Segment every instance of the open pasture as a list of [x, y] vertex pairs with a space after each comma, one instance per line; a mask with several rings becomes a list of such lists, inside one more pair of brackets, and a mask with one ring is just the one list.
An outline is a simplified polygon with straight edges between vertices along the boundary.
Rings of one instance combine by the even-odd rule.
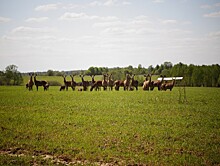
[[182, 100], [182, 90], [178, 87], [174, 87], [173, 91], [144, 91], [140, 90], [136, 91], [95, 91], [91, 92], [65, 91], [59, 91], [59, 87], [50, 87], [49, 91], [44, 92], [42, 87], [37, 91], [29, 91], [22, 87], [8, 87], [0, 86], [0, 165], [32, 165], [36, 164], [41, 165], [57, 164], [114, 165], [133, 165], [137, 164], [142, 165], [220, 165], [220, 159], [220, 88], [186, 88], [186, 93], [187, 101]]

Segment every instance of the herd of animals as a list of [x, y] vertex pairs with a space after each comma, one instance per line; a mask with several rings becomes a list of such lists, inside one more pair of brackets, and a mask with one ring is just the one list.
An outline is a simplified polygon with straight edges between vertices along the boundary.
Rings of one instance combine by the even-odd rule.
[[[103, 90], [107, 90], [109, 86], [109, 90], [113, 90], [114, 87], [116, 91], [120, 91], [119, 90], [121, 86], [125, 90], [133, 91], [134, 89], [138, 90], [138, 86], [139, 84], [138, 80], [134, 79], [135, 75], [131, 75], [127, 74], [125, 80], [118, 80], [114, 81], [112, 78], [112, 74], [103, 74], [103, 80], [99, 80], [95, 81], [95, 75], [91, 75], [92, 80], [90, 81], [85, 81], [84, 79], [84, 75], [78, 75], [82, 78], [82, 82], [78, 83], [74, 81], [74, 75], [70, 75], [71, 79], [72, 78], [71, 82], [66, 80], [66, 76], [63, 76], [64, 80], [64, 85], [60, 86], [60, 91], [64, 90], [68, 90], [69, 86], [73, 90], [75, 90], [77, 86], [78, 87], [78, 91], [87, 91], [90, 86], [90, 91], [97, 90], [101, 90], [101, 87], [103, 87]], [[162, 76], [162, 80], [151, 80], [151, 76], [149, 73], [148, 75], [144, 75], [145, 79], [142, 87], [144, 91], [154, 90], [154, 88], [158, 88], [158, 90], [164, 90], [164, 91], [168, 90], [168, 88], [171, 92], [175, 84], [175, 79], [174, 79], [170, 82], [164, 81], [164, 76]], [[49, 84], [47, 81], [43, 80], [40, 81], [36, 79], [37, 75], [30, 74], [30, 78], [27, 84], [26, 83], [26, 88], [30, 90], [33, 90], [33, 86], [35, 85], [38, 92], [38, 87], [41, 86], [43, 87], [45, 91], [49, 89]], [[34, 76], [34, 81], [33, 79]]]

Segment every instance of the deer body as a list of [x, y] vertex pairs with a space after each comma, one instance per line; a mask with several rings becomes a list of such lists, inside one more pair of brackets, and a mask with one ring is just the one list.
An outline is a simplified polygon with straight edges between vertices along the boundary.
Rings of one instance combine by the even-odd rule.
[[137, 91], [138, 89], [138, 81], [136, 80], [134, 80], [135, 73], [133, 76], [132, 74], [131, 81], [131, 86], [136, 88]]
[[70, 76], [72, 79], [71, 86], [74, 91], [77, 84], [74, 79], [74, 75], [70, 75]]
[[116, 89], [118, 91], [120, 87], [124, 87], [124, 81], [120, 80], [116, 80], [114, 83], [115, 87], [115, 91]]
[[65, 78], [64, 79], [64, 83], [66, 90], [67, 91], [68, 91], [68, 87], [71, 87], [73, 90], [72, 86], [72, 82], [70, 81], [66, 81], [66, 76], [65, 75], [61, 77]]
[[32, 90], [33, 90], [33, 86], [34, 84], [32, 76], [34, 75], [30, 74], [28, 75], [30, 75], [30, 79], [26, 85], [26, 89], [28, 86], [29, 91]]
[[86, 91], [88, 86], [89, 86], [89, 82], [84, 80], [84, 75], [80, 75], [80, 76], [82, 80], [83, 91]]
[[114, 82], [112, 78], [112, 74], [111, 73], [108, 79], [108, 83], [109, 89], [110, 90], [112, 91], [114, 84]]
[[[145, 79], [144, 83], [143, 84], [143, 90], [146, 90], [144, 91], [148, 90], [149, 92], [149, 88], [151, 83], [151, 75], [147, 74], [149, 75], [144, 75]], [[148, 77], [150, 77], [149, 81], [148, 78]]]
[[44, 88], [45, 91], [46, 89], [45, 90], [46, 84], [48, 84], [47, 81], [44, 80], [40, 81], [36, 80], [36, 76], [38, 75], [35, 75], [34, 78], [34, 82], [36, 86], [38, 92], [38, 87], [41, 86], [45, 87]]
[[165, 90], [170, 89], [171, 92], [175, 84], [175, 81], [177, 80], [173, 79], [171, 83], [166, 83], [164, 86], [164, 90], [167, 91]]
[[107, 74], [103, 74], [103, 81], [102, 82], [103, 90], [107, 90], [108, 83], [106, 79], [108, 76]]
[[161, 90], [162, 83], [164, 78], [164, 76], [162, 76], [162, 80], [158, 80], [154, 81], [151, 82], [151, 90], [155, 89], [154, 88], [154, 87], [158, 87], [158, 90]]
[[124, 90], [129, 90], [131, 77], [130, 78], [130, 74], [129, 76], [127, 73], [126, 78], [124, 82]]

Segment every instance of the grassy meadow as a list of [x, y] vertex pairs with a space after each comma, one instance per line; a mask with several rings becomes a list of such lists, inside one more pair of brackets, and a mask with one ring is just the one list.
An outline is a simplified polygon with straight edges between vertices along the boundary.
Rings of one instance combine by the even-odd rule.
[[220, 88], [186, 88], [186, 101], [184, 98], [183, 89], [178, 87], [174, 87], [173, 91], [160, 92], [156, 90], [147, 92], [141, 89], [138, 91], [105, 91], [82, 92], [69, 90], [69, 91], [59, 91], [59, 87], [54, 86], [50, 87], [49, 91], [44, 92], [42, 86], [37, 92], [35, 86], [33, 91], [26, 90], [24, 86], [10, 87], [0, 86], [0, 165], [53, 165], [57, 164], [64, 165], [142, 165], [220, 165]]

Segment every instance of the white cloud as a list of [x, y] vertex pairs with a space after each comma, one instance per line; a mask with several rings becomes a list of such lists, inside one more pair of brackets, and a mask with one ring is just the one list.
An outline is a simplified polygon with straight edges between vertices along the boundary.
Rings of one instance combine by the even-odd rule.
[[99, 6], [104, 6], [109, 7], [123, 5], [131, 5], [131, 2], [126, 0], [127, 1], [112, 0], [107, 0], [103, 1], [99, 0], [98, 1], [94, 1], [89, 4], [89, 6], [94, 6], [92, 7]]
[[114, 21], [118, 20], [118, 18], [114, 16], [107, 16], [105, 17], [93, 15], [88, 15], [85, 13], [73, 13], [68, 12], [64, 13], [62, 16], [61, 15], [59, 19], [64, 20], [68, 20], [72, 21], [82, 19], [98, 20], [105, 21]]
[[219, 40], [220, 36], [220, 31], [216, 31], [218, 32], [212, 32], [208, 34], [208, 37], [217, 39], [218, 38]]
[[60, 4], [61, 3], [57, 3], [55, 4], [49, 4], [38, 6], [35, 8], [35, 11], [42, 11], [46, 12], [50, 10], [57, 10]]
[[36, 18], [32, 17], [33, 18], [29, 18], [24, 21], [27, 22], [37, 22], [38, 23], [47, 21], [49, 18], [47, 17], [40, 17]]
[[154, 0], [151, 2], [156, 3], [163, 3], [165, 1], [163, 0]]
[[51, 33], [55, 31], [54, 29], [45, 27], [46, 28], [37, 28], [22, 26], [14, 28], [11, 32], [12, 34], [21, 35], [34, 35], [43, 34], [47, 34]]
[[12, 20], [10, 18], [2, 17], [0, 17], [0, 23], [4, 23], [9, 22]]
[[176, 24], [177, 22], [177, 20], [164, 20], [163, 19], [162, 24]]
[[207, 14], [204, 14], [204, 17], [209, 18], [216, 18], [220, 17], [220, 10], [219, 12], [215, 12]]

